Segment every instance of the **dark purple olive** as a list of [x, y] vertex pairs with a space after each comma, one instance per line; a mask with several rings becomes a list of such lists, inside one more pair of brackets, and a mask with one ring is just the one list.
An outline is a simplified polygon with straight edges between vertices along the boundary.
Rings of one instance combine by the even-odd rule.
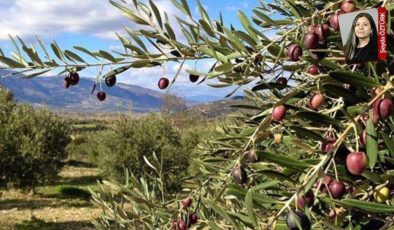
[[178, 226], [178, 230], [186, 230], [187, 228], [186, 222], [183, 220], [179, 220], [177, 224]]
[[116, 83], [116, 76], [110, 76], [105, 78], [105, 82], [108, 87], [111, 87], [115, 85]]
[[317, 60], [317, 61], [322, 59], [326, 56], [325, 52], [311, 52], [310, 55], [311, 56], [313, 60]]
[[64, 79], [64, 86], [66, 89], [69, 88], [70, 84], [71, 86], [70, 81], [70, 77], [68, 76], [67, 75]]
[[331, 183], [329, 185], [329, 190], [333, 198], [339, 198], [344, 194], [346, 190], [345, 188], [345, 184], [341, 181], [331, 181]]
[[99, 101], [104, 101], [106, 98], [106, 93], [102, 91], [100, 91], [97, 93], [97, 97]]
[[338, 12], [336, 12], [332, 15], [331, 16], [329, 20], [329, 23], [330, 27], [336, 31], [339, 31], [340, 29], [339, 25], [339, 21], [338, 17], [340, 13]]
[[189, 224], [192, 225], [197, 223], [198, 219], [198, 215], [195, 213], [193, 213], [189, 215]]
[[198, 75], [190, 74], [189, 76], [189, 80], [194, 83], [194, 82], [198, 81], [199, 77]]
[[272, 117], [274, 121], [279, 122], [283, 120], [286, 114], [286, 107], [284, 105], [281, 105], [274, 107], [272, 113]]
[[385, 119], [393, 114], [394, 108], [394, 106], [392, 100], [388, 99], [380, 99], [376, 101], [375, 101], [373, 105], [373, 111], [374, 115], [376, 115], [381, 119]]
[[366, 130], [364, 129], [361, 134], [360, 137], [360, 143], [362, 146], [366, 146], [366, 139], [367, 141], [366, 134]]
[[301, 226], [301, 230], [310, 230], [311, 228], [311, 223], [308, 217], [301, 211], [297, 211], [295, 212], [291, 211], [287, 214], [286, 218], [286, 222], [289, 230], [300, 230], [299, 226], [300, 228]]
[[158, 82], [158, 87], [161, 89], [165, 89], [167, 88], [169, 84], [169, 80], [168, 79], [163, 77], [164, 78], [161, 78]]
[[317, 65], [314, 64], [308, 67], [310, 68], [307, 69], [307, 73], [312, 74], [310, 75], [315, 75], [319, 74], [319, 69]]
[[310, 49], [312, 49], [317, 48], [319, 40], [319, 36], [315, 33], [307, 33], [304, 38], [304, 44], [305, 48]]
[[181, 204], [182, 202], [183, 208], [185, 208], [186, 209], [190, 207], [192, 203], [192, 198], [188, 197], [186, 198], [183, 200], [182, 200]]
[[308, 26], [308, 27], [306, 31], [306, 33], [315, 33], [316, 30], [318, 25], [312, 25]]
[[327, 141], [325, 141], [322, 145], [322, 146], [321, 150], [326, 153], [330, 152], [332, 149], [335, 142], [335, 139], [333, 138], [328, 138]]
[[361, 175], [367, 168], [368, 164], [368, 160], [366, 154], [363, 152], [351, 152], [351, 153], [347, 155], [346, 162], [346, 166], [348, 171], [353, 175]]
[[[326, 58], [327, 52], [311, 51], [310, 50], [310, 55], [312, 58], [312, 59], [316, 60], [320, 60], [324, 58], [325, 56]], [[315, 49], [326, 49], [327, 47], [327, 43], [321, 42], [320, 41]]]
[[324, 24], [316, 26], [314, 33], [318, 35], [320, 41], [324, 41], [330, 34], [329, 24], [328, 26], [328, 24]]
[[79, 74], [75, 72], [71, 72], [69, 78], [70, 80], [69, 81], [70, 85], [74, 85], [73, 86], [78, 84], [79, 82]]
[[300, 56], [302, 56], [302, 51], [303, 53], [301, 46], [297, 44], [293, 44], [289, 46], [288, 49], [287, 55], [290, 60], [293, 61], [298, 61]]
[[244, 60], [239, 58], [236, 58], [235, 61], [237, 64], [241, 64], [240, 63], [244, 62]]
[[258, 156], [256, 155], [256, 151], [253, 149], [252, 149], [248, 151], [247, 154], [248, 161], [251, 163], [256, 163], [254, 162], [258, 161]]
[[276, 81], [276, 83], [283, 85], [287, 85], [287, 81], [288, 82], [286, 78], [284, 77], [279, 77]]
[[381, 119], [379, 115], [375, 113], [373, 113], [372, 118], [372, 122], [375, 126], [376, 125], [379, 123], [380, 119]]
[[244, 168], [239, 166], [234, 168], [231, 173], [233, 179], [236, 183], [241, 184], [241, 185], [246, 183], [247, 179], [247, 174]]
[[305, 205], [308, 205], [306, 206], [311, 207], [313, 205], [315, 197], [314, 198], [314, 194], [312, 190], [311, 190], [306, 193], [306, 194], [302, 196], [298, 196], [297, 199], [297, 205], [300, 209], [304, 209]]

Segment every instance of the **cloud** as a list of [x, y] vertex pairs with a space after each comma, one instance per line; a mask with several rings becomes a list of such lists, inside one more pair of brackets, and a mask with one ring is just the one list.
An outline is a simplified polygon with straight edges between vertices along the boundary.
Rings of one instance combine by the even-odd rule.
[[228, 5], [227, 7], [226, 5], [226, 10], [233, 11], [235, 11], [239, 9], [240, 8], [234, 5]]
[[245, 8], [245, 9], [249, 8], [249, 6], [248, 2], [244, 2], [246, 1], [239, 3], [241, 5], [228, 5], [224, 8], [229, 11], [237, 11], [241, 9], [241, 8]]
[[120, 44], [116, 44], [118, 45], [110, 45], [109, 48], [111, 50], [120, 52], [124, 52], [124, 47]]
[[109, 6], [108, 1], [86, 0], [59, 0], [55, 1], [43, 0], [38, 0], [34, 1], [28, 0], [15, 0], [6, 5], [0, 5], [1, 16], [0, 23], [2, 26], [0, 33], [0, 39], [7, 39], [9, 34], [13, 35], [30, 36], [34, 34], [38, 34], [45, 37], [50, 36], [55, 36], [62, 33], [82, 33], [98, 35], [110, 30], [112, 31], [121, 29], [120, 24], [127, 23], [118, 12], [117, 13], [115, 8]]
[[[121, 14], [121, 11], [114, 7], [106, 0], [0, 0], [0, 40], [8, 40], [8, 34], [22, 36], [24, 39], [36, 34], [45, 39], [56, 39], [65, 34], [78, 34], [84, 36], [93, 36], [97, 37], [99, 42], [102, 39], [117, 39], [114, 32], [123, 32], [124, 25], [136, 30], [136, 25], [132, 23]], [[137, 85], [155, 90], [158, 90], [157, 83], [160, 77], [166, 76], [171, 80], [175, 75], [179, 64], [171, 64], [167, 66], [165, 74], [162, 67], [137, 69], [132, 69], [124, 73], [119, 76], [119, 82]], [[216, 96], [218, 95], [223, 96], [232, 90], [230, 88], [218, 89], [207, 86], [205, 82], [199, 85], [189, 82], [188, 74], [183, 70], [175, 83], [169, 91], [182, 95], [194, 96], [203, 94]], [[154, 2], [158, 7], [164, 20], [164, 11], [167, 12], [170, 18], [170, 23], [173, 27], [177, 36], [178, 40], [182, 42], [186, 41], [182, 33], [173, 16], [177, 15], [188, 21], [187, 17], [181, 16], [180, 12], [173, 6], [169, 0], [155, 0]], [[82, 73], [86, 76], [96, 77], [99, 69], [90, 68]], [[213, 63], [203, 62], [196, 69], [207, 72]], [[109, 49], [119, 51], [123, 49], [119, 44], [111, 44], [107, 40]], [[184, 69], [194, 69], [194, 61], [186, 64]], [[194, 9], [197, 15], [198, 9]], [[213, 84], [216, 81], [208, 81]], [[79, 41], [70, 41], [73, 43]], [[151, 49], [148, 43], [148, 49]]]
[[[184, 70], [189, 69], [194, 69], [194, 62], [192, 63], [186, 63], [183, 68], [175, 83], [169, 88], [168, 92], [174, 93], [179, 96], [186, 97], [201, 96], [199, 95], [213, 96], [219, 98], [224, 98], [225, 95], [232, 91], [235, 87], [221, 88], [214, 88], [207, 85], [207, 83], [217, 83], [217, 80], [209, 80], [199, 85], [195, 83], [191, 83], [189, 80], [189, 74]], [[161, 67], [148, 68], [134, 69], [128, 71], [124, 73], [118, 77], [119, 82], [135, 85], [154, 90], [158, 90], [157, 83], [161, 77], [167, 77], [171, 82], [175, 75], [180, 65], [181, 64], [176, 63], [170, 65], [165, 68]], [[203, 72], [207, 72], [214, 62], [210, 61], [205, 61], [197, 66], [197, 70]]]
[[[171, 64], [165, 67], [142, 68], [138, 68], [130, 70], [120, 76], [119, 79], [120, 81], [128, 84], [132, 84], [155, 90], [157, 90], [157, 83], [161, 77], [165, 77], [172, 81], [180, 65], [181, 64]], [[185, 64], [181, 72], [176, 81], [175, 85], [184, 85], [189, 83], [188, 78], [188, 73], [184, 70], [192, 68], [187, 64]]]
[[[60, 34], [65, 33], [72, 33], [88, 35], [92, 35], [100, 38], [111, 39], [116, 39], [115, 32], [122, 31], [124, 26], [131, 24], [129, 20], [125, 18], [117, 8], [112, 6], [107, 0], [39, 0], [33, 1], [29, 0], [0, 0], [0, 23], [1, 27], [0, 34], [0, 40], [8, 39], [8, 34], [26, 37], [37, 34], [43, 37], [55, 37]], [[177, 11], [170, 1], [164, 0], [155, 1], [161, 11], [166, 11], [170, 16]]]

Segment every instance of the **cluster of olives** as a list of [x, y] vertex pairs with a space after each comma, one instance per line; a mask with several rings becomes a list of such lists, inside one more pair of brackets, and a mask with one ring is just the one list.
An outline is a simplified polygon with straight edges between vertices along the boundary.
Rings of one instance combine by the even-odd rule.
[[[194, 212], [190, 214], [189, 214], [186, 219], [187, 220], [183, 219], [174, 220], [172, 223], [172, 228], [175, 230], [185, 230], [198, 222], [198, 215]], [[181, 202], [183, 209], [188, 210], [191, 206], [193, 200], [189, 197], [188, 197], [181, 201]]]
[[[109, 87], [113, 87], [116, 83], [116, 75], [112, 75], [114, 76], [109, 76], [105, 78], [105, 84]], [[97, 97], [99, 101], [104, 101], [106, 98], [106, 93], [104, 91], [100, 91], [97, 93]]]
[[67, 75], [66, 76], [64, 79], [64, 86], [66, 89], [70, 87], [70, 86], [74, 86], [78, 84], [80, 79], [79, 74], [76, 72], [73, 71], [71, 72]]
[[[311, 49], [311, 57], [316, 60], [321, 60], [324, 56], [324, 52], [319, 52], [313, 51], [313, 49], [317, 49], [326, 48], [325, 40], [330, 36], [330, 28], [336, 32], [340, 30], [339, 22], [338, 17], [340, 14], [352, 12], [352, 11], [356, 10], [356, 6], [354, 0], [345, 0], [341, 3], [341, 9], [333, 13], [330, 17], [326, 23], [311, 25], [307, 28], [306, 33], [303, 40], [303, 44], [306, 49]], [[301, 56], [303, 55], [303, 51], [302, 46], [296, 43], [292, 43], [287, 50], [287, 55], [290, 61], [299, 61]]]
[[[75, 71], [71, 71], [64, 79], [64, 85], [66, 89], [70, 87], [70, 86], [74, 86], [78, 84], [80, 79], [79, 74]], [[107, 76], [105, 79], [105, 84], [109, 87], [113, 87], [116, 83], [116, 75], [111, 75], [113, 76]], [[106, 93], [103, 91], [99, 91], [96, 96], [99, 101], [104, 101], [106, 98]]]
[[[307, 229], [311, 229], [311, 223], [309, 219], [302, 210], [307, 207], [313, 207], [315, 200], [313, 190], [309, 190], [306, 194], [297, 196], [297, 206], [300, 210], [295, 212], [291, 211], [287, 214], [286, 219], [287, 224], [288, 228], [296, 230], [300, 227], [304, 230]], [[352, 186], [346, 186], [344, 182], [339, 180], [334, 180], [331, 176], [327, 175], [315, 183], [315, 188], [322, 192], [328, 193], [332, 198], [337, 199], [341, 198], [346, 192], [352, 193], [356, 189]], [[390, 190], [385, 184], [376, 186], [373, 192], [373, 197], [376, 202], [380, 203], [384, 203], [391, 198], [390, 194]], [[340, 214], [333, 210], [328, 211], [328, 218], [331, 219]]]
[[[113, 87], [116, 83], [116, 75], [112, 75], [114, 76], [109, 76], [105, 78], [105, 84], [109, 87]], [[98, 100], [103, 101], [106, 99], [106, 93], [103, 91], [99, 91], [97, 94], [97, 96]]]

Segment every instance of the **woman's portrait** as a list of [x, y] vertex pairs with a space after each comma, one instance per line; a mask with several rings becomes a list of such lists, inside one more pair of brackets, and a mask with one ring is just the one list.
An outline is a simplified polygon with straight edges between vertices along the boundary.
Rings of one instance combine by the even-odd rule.
[[346, 42], [344, 46], [345, 50], [345, 56], [348, 63], [360, 63], [378, 59], [378, 41], [377, 28], [374, 20], [370, 13], [363, 12], [356, 15], [353, 20]]

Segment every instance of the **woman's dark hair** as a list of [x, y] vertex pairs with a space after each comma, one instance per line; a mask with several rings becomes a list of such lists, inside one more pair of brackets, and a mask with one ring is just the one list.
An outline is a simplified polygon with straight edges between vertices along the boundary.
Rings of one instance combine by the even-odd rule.
[[370, 38], [370, 42], [372, 42], [376, 43], [378, 38], [377, 37], [377, 29], [374, 21], [372, 17], [369, 13], [363, 13], [358, 14], [355, 18], [354, 18], [349, 36], [345, 45], [345, 55], [349, 60], [353, 59], [355, 51], [356, 48], [360, 40], [356, 37], [355, 32], [355, 27], [358, 19], [362, 17], [366, 17], [369, 21], [371, 26], [372, 32], [372, 34]]

